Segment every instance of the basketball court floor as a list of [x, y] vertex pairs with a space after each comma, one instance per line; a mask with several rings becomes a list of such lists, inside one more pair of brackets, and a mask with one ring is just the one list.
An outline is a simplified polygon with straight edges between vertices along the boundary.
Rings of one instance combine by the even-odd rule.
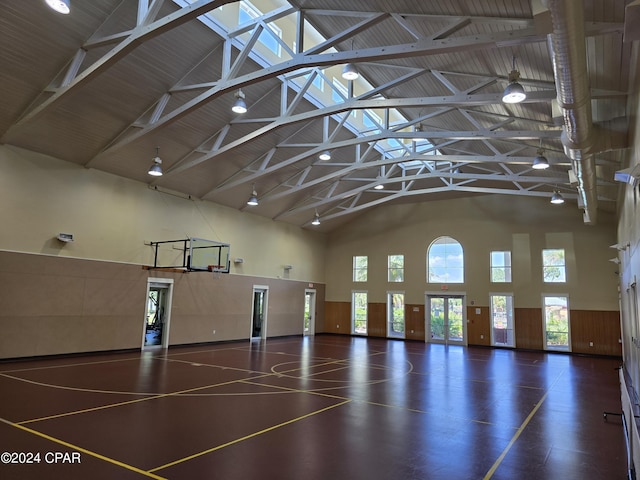
[[302, 480], [517, 479], [610, 480], [627, 478], [625, 441], [620, 417], [603, 415], [603, 411], [620, 412], [619, 359], [431, 344], [344, 336], [320, 335], [313, 337], [296, 337], [121, 353], [82, 355], [0, 363], [0, 479], [77, 479]]

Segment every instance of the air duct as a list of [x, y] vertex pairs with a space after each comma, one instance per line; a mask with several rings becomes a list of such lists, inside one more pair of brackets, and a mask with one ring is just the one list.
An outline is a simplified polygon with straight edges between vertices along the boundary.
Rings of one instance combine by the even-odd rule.
[[598, 141], [594, 138], [595, 130], [592, 119], [590, 92], [586, 60], [583, 5], [581, 0], [542, 0], [550, 13], [553, 31], [548, 37], [549, 49], [551, 54], [557, 91], [557, 99], [564, 121], [562, 140], [566, 155], [571, 159], [573, 169], [578, 181], [577, 191], [580, 204], [584, 205], [584, 223], [595, 224], [597, 220], [597, 197], [594, 146]]

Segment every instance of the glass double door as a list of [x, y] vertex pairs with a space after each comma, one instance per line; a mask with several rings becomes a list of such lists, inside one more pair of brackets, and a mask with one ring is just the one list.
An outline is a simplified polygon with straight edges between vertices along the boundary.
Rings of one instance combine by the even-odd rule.
[[436, 343], [453, 344], [466, 345], [466, 339], [465, 304], [463, 295], [427, 295], [427, 323], [426, 327], [427, 335], [427, 342]]

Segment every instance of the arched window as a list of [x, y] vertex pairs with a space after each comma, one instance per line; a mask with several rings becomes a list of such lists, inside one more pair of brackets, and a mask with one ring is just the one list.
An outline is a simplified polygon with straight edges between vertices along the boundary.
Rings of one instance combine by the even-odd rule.
[[464, 283], [464, 257], [462, 245], [451, 237], [444, 236], [439, 238], [432, 242], [428, 249], [427, 260], [427, 282], [432, 283]]

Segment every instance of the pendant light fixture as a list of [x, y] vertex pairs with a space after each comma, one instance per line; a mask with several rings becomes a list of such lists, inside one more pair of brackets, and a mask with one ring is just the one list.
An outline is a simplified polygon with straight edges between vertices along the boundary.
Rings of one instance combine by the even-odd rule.
[[414, 126], [413, 138], [411, 139], [415, 142], [417, 142], [425, 139], [422, 131], [422, 127], [421, 123], [419, 123]]
[[555, 204], [562, 204], [564, 203], [564, 199], [562, 195], [556, 189], [553, 194], [551, 198], [550, 203]]
[[148, 174], [152, 176], [162, 176], [163, 174], [161, 166], [162, 162], [162, 161], [159, 156], [159, 147], [156, 147], [156, 156], [153, 158], [151, 166], [149, 167]]
[[[357, 69], [353, 63], [348, 63], [344, 65], [342, 72], [342, 78], [349, 81], [353, 81], [359, 78], [359, 73]], [[351, 49], [353, 52], [354, 41], [352, 38]]]
[[252, 184], [252, 192], [247, 202], [247, 205], [253, 206], [257, 206], [259, 204], [257, 196], [257, 193], [255, 189], [255, 184]]
[[331, 159], [331, 152], [327, 150], [324, 151], [320, 153], [318, 158], [323, 161], [327, 161]]
[[59, 13], [65, 14], [65, 15], [70, 13], [70, 0], [46, 0], [47, 5], [54, 10]]
[[247, 112], [247, 105], [245, 101], [245, 95], [240, 88], [235, 94], [236, 101], [232, 107], [233, 112], [238, 114], [242, 114]]
[[346, 80], [351, 81], [355, 80], [359, 78], [359, 73], [354, 64], [352, 63], [348, 63], [344, 65], [342, 72], [342, 78]]
[[549, 163], [547, 159], [544, 155], [544, 150], [542, 147], [542, 138], [540, 141], [540, 146], [537, 151], [537, 155], [534, 159], [532, 164], [532, 168], [537, 170], [541, 170], [549, 168]]
[[384, 189], [383, 179], [384, 180], [385, 180], [384, 173], [384, 166], [381, 166], [378, 174], [375, 179], [377, 183], [376, 184], [373, 188], [376, 190], [380, 190]]
[[311, 223], [311, 224], [316, 226], [321, 224], [320, 219], [320, 218], [318, 213], [316, 209], [314, 217]]
[[515, 57], [514, 55], [513, 60], [512, 70], [508, 76], [509, 84], [506, 88], [503, 93], [502, 100], [505, 103], [520, 103], [526, 99], [526, 93], [522, 85], [518, 82], [520, 75], [519, 71], [516, 68]]

